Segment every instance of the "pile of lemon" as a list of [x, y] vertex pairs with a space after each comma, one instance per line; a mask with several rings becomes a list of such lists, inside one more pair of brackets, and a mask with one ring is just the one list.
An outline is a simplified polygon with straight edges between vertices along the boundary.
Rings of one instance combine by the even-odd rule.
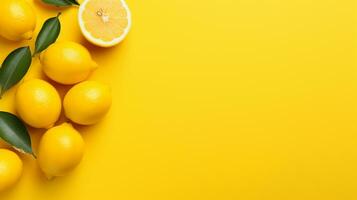
[[[17, 115], [27, 124], [32, 127], [48, 129], [41, 138], [37, 151], [37, 160], [41, 169], [48, 178], [65, 175], [79, 164], [83, 156], [84, 150], [84, 142], [80, 133], [69, 123], [65, 123], [55, 126], [60, 116], [63, 106], [64, 114], [72, 123], [83, 125], [91, 125], [100, 121], [110, 109], [111, 103], [111, 92], [109, 86], [99, 82], [86, 80], [98, 66], [92, 59], [90, 52], [83, 46], [75, 42], [63, 41], [54, 43], [40, 55], [40, 60], [44, 74], [50, 79], [60, 84], [73, 85], [62, 100], [55, 87], [42, 79], [31, 79], [23, 81], [18, 87], [15, 95], [15, 104]], [[78, 16], [80, 28], [87, 39], [94, 44], [104, 47], [116, 45], [126, 36], [130, 26], [130, 13], [125, 3], [120, 0], [118, 5], [109, 0], [85, 0], [80, 7]], [[17, 41], [32, 38], [36, 23], [35, 13], [31, 6], [25, 0], [2, 0], [0, 10], [3, 16], [10, 16], [0, 18], [0, 36], [8, 39]], [[6, 149], [0, 149], [0, 191], [12, 186], [20, 178], [22, 171], [22, 162], [16, 153]]]

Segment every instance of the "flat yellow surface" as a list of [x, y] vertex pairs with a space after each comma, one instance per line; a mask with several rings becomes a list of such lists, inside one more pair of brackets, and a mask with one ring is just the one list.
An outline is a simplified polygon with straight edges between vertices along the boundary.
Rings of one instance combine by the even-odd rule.
[[[83, 162], [70, 175], [50, 181], [46, 180], [39, 170], [34, 159], [28, 156], [22, 156], [25, 169], [21, 181], [11, 190], [0, 194], [0, 200], [148, 200], [239, 200], [348, 200], [357, 199], [357, 62], [357, 5], [354, 0], [139, 0], [127, 0], [133, 15], [133, 27], [127, 39], [119, 46], [108, 49], [97, 48], [91, 45], [81, 36], [76, 19], [77, 8], [64, 9], [61, 18], [63, 27], [59, 40], [71, 40], [79, 42], [87, 46], [100, 67], [90, 78], [108, 83], [112, 86], [114, 103], [110, 112], [101, 123], [90, 127], [78, 127], [86, 140], [86, 152]], [[47, 7], [33, 0], [38, 16], [37, 32], [45, 19], [56, 14], [58, 10]], [[1, 60], [14, 48], [26, 43], [12, 43], [0, 38], [0, 56]], [[0, 102], [0, 109], [13, 111], [14, 88]], [[40, 75], [40, 63], [35, 59], [28, 77]], [[35, 149], [39, 138], [44, 130], [31, 130]], [[67, 88], [58, 87], [62, 94]]]

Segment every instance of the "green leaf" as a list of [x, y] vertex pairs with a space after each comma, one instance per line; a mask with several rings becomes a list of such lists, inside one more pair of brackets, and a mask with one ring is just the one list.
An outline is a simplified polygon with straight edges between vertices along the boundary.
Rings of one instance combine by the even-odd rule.
[[22, 47], [15, 50], [8, 55], [5, 59], [0, 70], [0, 98], [3, 94], [3, 93], [20, 81], [24, 76], [28, 70], [30, 66], [32, 61], [31, 54], [29, 47], [28, 46], [26, 47]]
[[31, 145], [31, 139], [26, 127], [21, 120], [11, 113], [0, 111], [0, 138], [1, 138], [9, 144], [16, 148], [17, 150], [25, 152], [31, 154], [35, 157]]
[[79, 5], [79, 3], [75, 0], [42, 0], [44, 3], [56, 6], [62, 7], [64, 6]]
[[35, 46], [35, 50], [34, 55], [41, 52], [47, 48], [49, 46], [56, 41], [59, 35], [61, 27], [61, 25], [58, 17], [62, 13], [59, 13], [56, 17], [50, 18], [46, 20], [41, 29], [36, 39]]
[[69, 2], [73, 4], [74, 5], [81, 5], [75, 0], [66, 0]]

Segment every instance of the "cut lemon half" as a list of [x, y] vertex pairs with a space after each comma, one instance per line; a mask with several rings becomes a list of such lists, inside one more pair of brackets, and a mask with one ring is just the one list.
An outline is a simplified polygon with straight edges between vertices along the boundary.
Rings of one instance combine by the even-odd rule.
[[124, 0], [85, 0], [80, 6], [78, 14], [78, 18], [81, 31], [87, 40], [96, 45], [103, 47], [110, 47], [115, 45], [121, 42], [125, 38], [128, 33], [131, 26], [131, 14], [129, 9], [127, 5]]

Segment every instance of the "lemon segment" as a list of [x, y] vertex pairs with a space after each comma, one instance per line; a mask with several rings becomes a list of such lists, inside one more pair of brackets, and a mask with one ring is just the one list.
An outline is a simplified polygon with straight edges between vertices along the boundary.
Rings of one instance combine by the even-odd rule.
[[22, 162], [18, 155], [11, 151], [6, 149], [0, 149], [0, 192], [5, 190], [9, 188], [15, 184], [20, 178], [22, 174], [23, 166]]
[[108, 47], [113, 46], [121, 42], [125, 38], [129, 31], [131, 26], [131, 14], [129, 9], [125, 1], [121, 0], [85, 0], [81, 5], [78, 13], [79, 23], [82, 32], [86, 39], [96, 45], [103, 47]]

